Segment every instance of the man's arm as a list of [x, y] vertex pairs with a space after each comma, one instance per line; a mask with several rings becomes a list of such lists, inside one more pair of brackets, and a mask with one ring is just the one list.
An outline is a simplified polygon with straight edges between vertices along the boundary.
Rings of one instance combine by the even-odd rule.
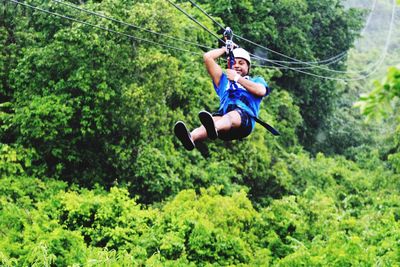
[[214, 49], [209, 51], [205, 53], [203, 57], [206, 68], [216, 86], [219, 86], [220, 80], [222, 73], [223, 72], [221, 67], [217, 64], [216, 59], [223, 55], [226, 51], [225, 47], [221, 47], [223, 48]]
[[230, 81], [234, 81], [234, 80], [237, 75], [241, 77], [236, 81], [243, 86], [246, 90], [255, 95], [261, 97], [265, 96], [267, 92], [267, 89], [263, 84], [254, 82], [246, 79], [238, 74], [237, 73], [236, 71], [231, 69], [226, 69], [227, 77]]

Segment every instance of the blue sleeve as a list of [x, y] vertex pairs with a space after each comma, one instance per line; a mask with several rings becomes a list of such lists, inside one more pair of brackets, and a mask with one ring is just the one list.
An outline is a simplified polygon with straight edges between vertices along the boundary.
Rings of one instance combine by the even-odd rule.
[[264, 79], [264, 78], [257, 76], [259, 77], [255, 77], [250, 80], [256, 83], [262, 84], [266, 89], [266, 94], [263, 96], [267, 96], [271, 91], [271, 90], [267, 83]]
[[227, 77], [225, 73], [222, 73], [220, 80], [220, 82], [219, 87], [216, 86], [214, 82], [213, 83], [214, 88], [218, 96], [221, 96], [224, 91], [225, 91], [228, 81]]

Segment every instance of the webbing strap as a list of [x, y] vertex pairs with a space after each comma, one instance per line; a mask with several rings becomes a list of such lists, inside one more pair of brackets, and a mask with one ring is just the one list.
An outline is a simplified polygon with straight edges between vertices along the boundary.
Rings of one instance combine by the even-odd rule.
[[260, 124], [270, 132], [274, 135], [277, 136], [281, 135], [280, 134], [279, 131], [278, 131], [270, 125], [267, 123], [262, 121], [256, 117], [255, 116], [251, 116], [255, 119], [256, 122]]
[[[229, 50], [228, 57], [228, 67], [229, 69], [233, 69], [233, 65], [235, 64], [235, 59], [233, 53], [233, 51], [231, 50]], [[238, 89], [238, 85], [234, 81], [230, 81], [229, 80], [230, 84], [229, 90], [236, 90]]]
[[[273, 127], [267, 123], [259, 119], [258, 117], [251, 113], [247, 112], [246, 113], [258, 123], [261, 125], [274, 135], [277, 136], [281, 135], [280, 134], [278, 130], [277, 130]], [[241, 100], [239, 100], [239, 102], [246, 106], [248, 106]]]

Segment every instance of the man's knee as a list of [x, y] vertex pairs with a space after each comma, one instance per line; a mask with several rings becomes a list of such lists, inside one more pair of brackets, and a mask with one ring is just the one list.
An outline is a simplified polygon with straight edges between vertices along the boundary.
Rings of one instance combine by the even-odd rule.
[[232, 125], [232, 127], [239, 127], [241, 124], [241, 117], [238, 111], [234, 110], [235, 111], [232, 111], [224, 115], [228, 117]]

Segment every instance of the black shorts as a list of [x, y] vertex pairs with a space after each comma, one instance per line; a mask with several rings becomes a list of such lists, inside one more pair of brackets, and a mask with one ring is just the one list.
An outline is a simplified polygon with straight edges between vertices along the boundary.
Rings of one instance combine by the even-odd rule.
[[[235, 105], [229, 105], [226, 113], [235, 110], [238, 112], [241, 118], [241, 122], [240, 127], [236, 128], [231, 128], [231, 130], [223, 132], [218, 132], [218, 137], [223, 140], [228, 141], [237, 139], [241, 139], [247, 137], [252, 132], [253, 128], [252, 123], [252, 119], [245, 110]], [[224, 114], [223, 114], [219, 112], [213, 114], [213, 116], [223, 116]]]

